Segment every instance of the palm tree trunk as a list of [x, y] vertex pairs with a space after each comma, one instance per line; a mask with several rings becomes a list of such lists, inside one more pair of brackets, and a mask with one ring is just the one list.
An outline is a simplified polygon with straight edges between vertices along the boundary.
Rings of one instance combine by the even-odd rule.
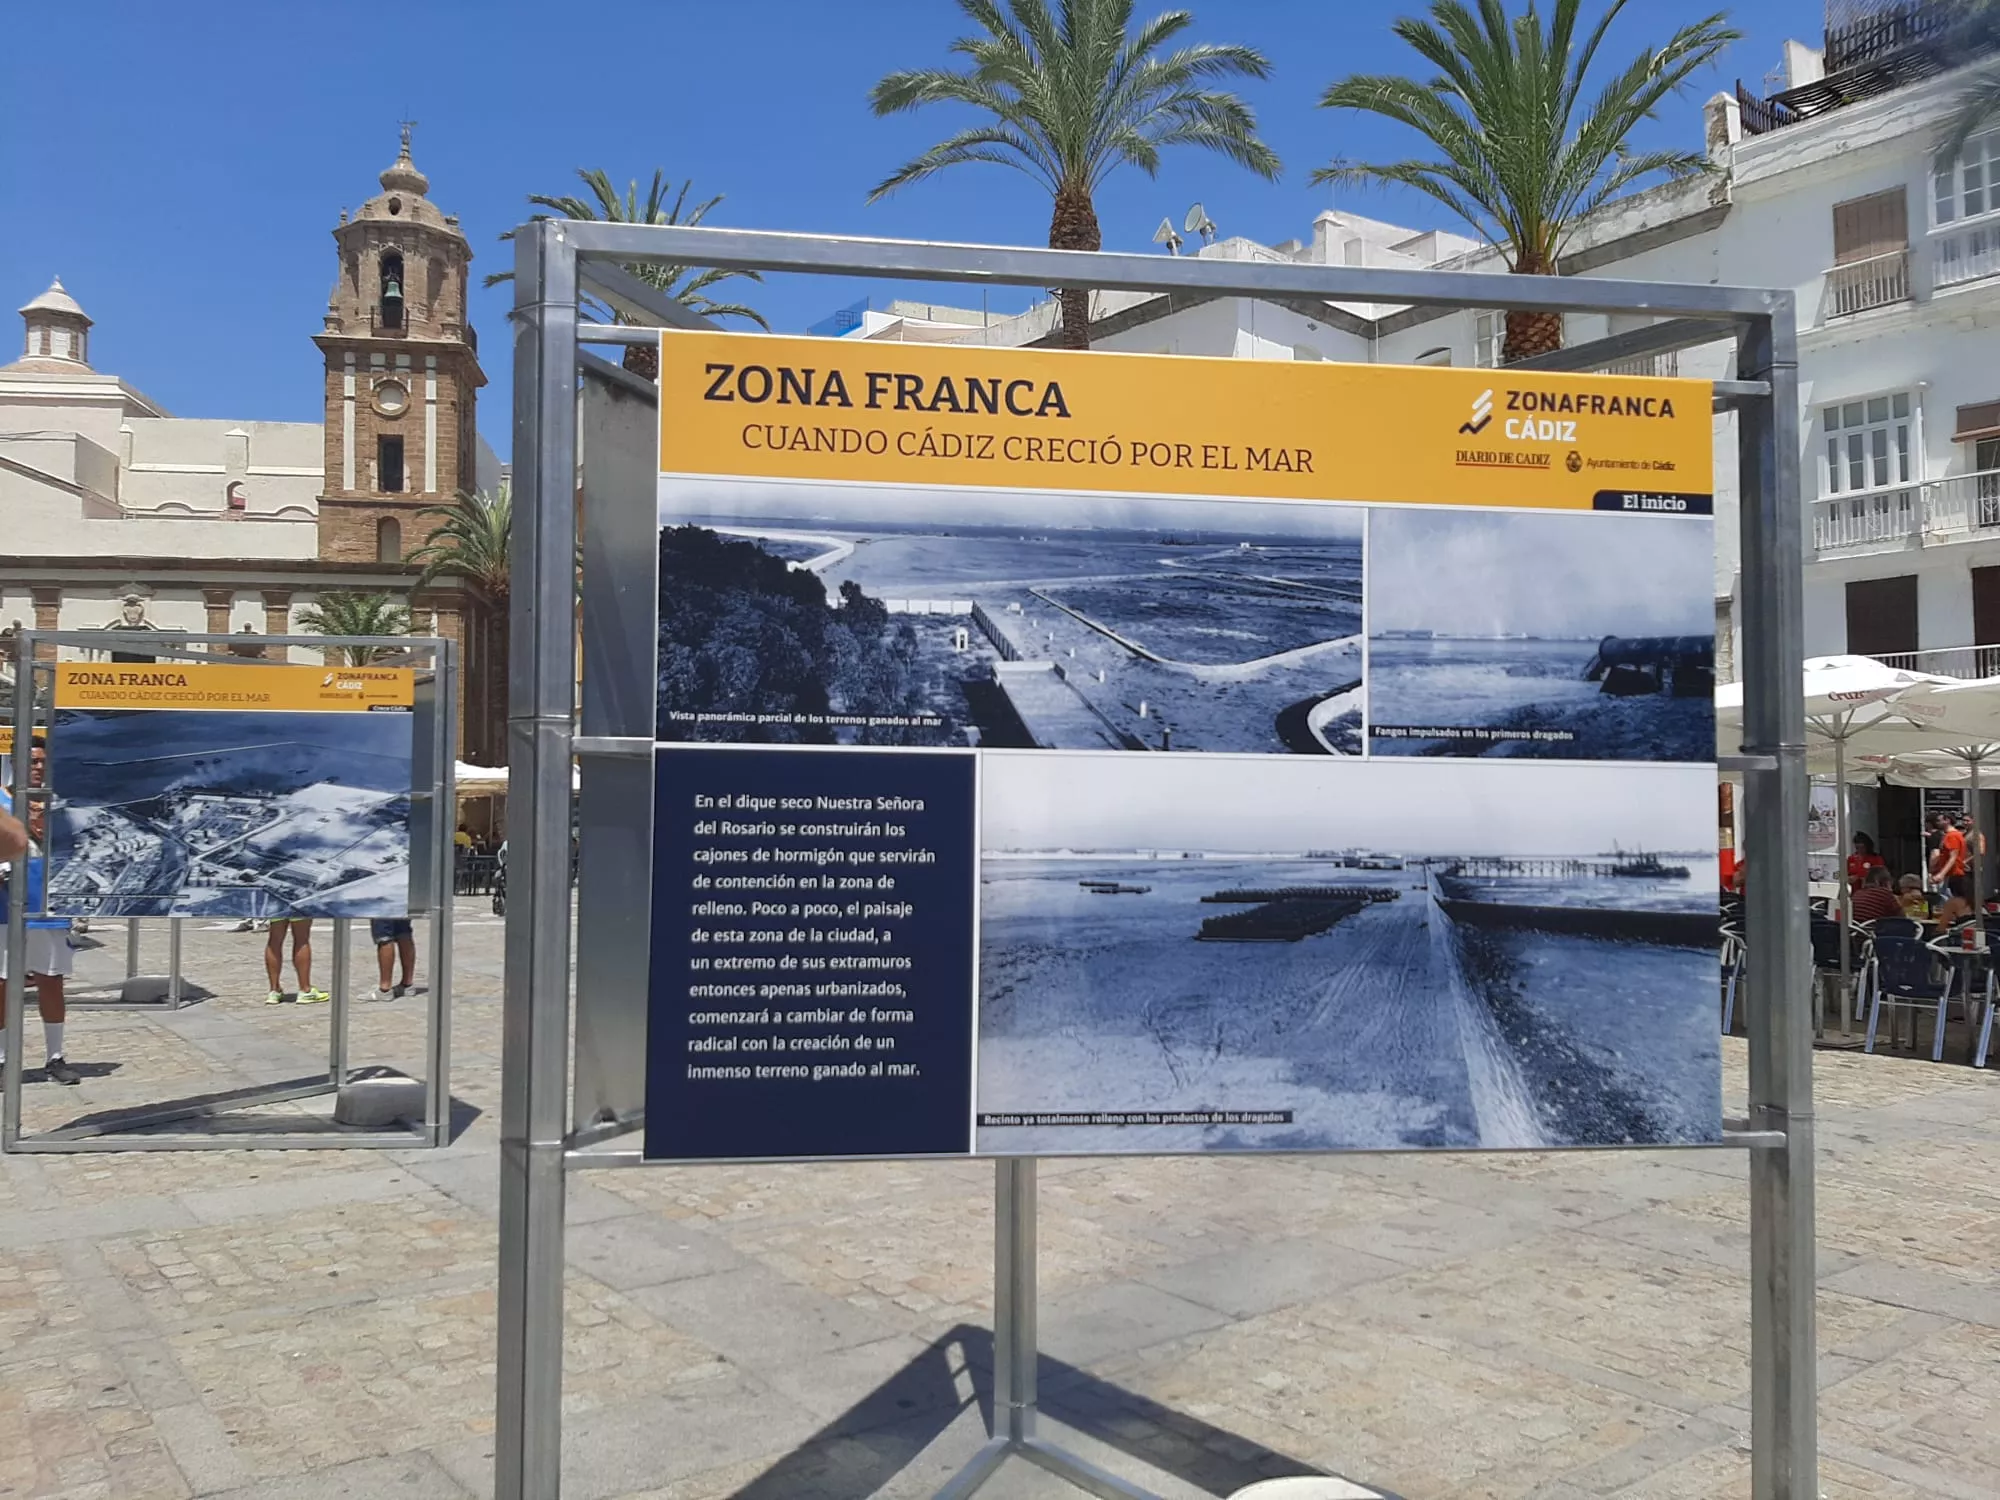
[[625, 345], [622, 362], [624, 369], [648, 381], [657, 381], [659, 374], [659, 350], [657, 344]]
[[[1504, 365], [1524, 359], [1558, 351], [1564, 347], [1563, 322], [1561, 313], [1515, 310], [1507, 312], [1501, 358]], [[1538, 256], [1524, 254], [1511, 270], [1518, 274], [1557, 274], [1555, 266]]]
[[[1101, 249], [1101, 231], [1090, 194], [1081, 184], [1064, 183], [1056, 195], [1048, 239], [1049, 248], [1094, 251]], [[1090, 346], [1089, 319], [1090, 289], [1065, 287], [1058, 291], [1061, 312], [1060, 347], [1087, 350]]]

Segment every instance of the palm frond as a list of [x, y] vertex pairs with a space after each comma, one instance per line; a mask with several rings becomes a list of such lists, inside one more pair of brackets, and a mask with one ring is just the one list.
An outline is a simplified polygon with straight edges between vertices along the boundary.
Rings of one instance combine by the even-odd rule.
[[1153, 173], [1163, 149], [1187, 145], [1213, 152], [1270, 179], [1282, 169], [1276, 153], [1257, 136], [1256, 115], [1240, 97], [1211, 85], [1219, 79], [1268, 77], [1271, 62], [1252, 47], [1221, 43], [1187, 44], [1168, 50], [1194, 22], [1190, 12], [1174, 9], [1135, 23], [1132, 0], [959, 0], [959, 9], [972, 28], [948, 48], [961, 67], [902, 69], [882, 77], [868, 94], [873, 112], [884, 117], [935, 104], [961, 105], [986, 117], [904, 163], [870, 191], [869, 202], [951, 167], [976, 162], [1026, 171], [1056, 195], [1081, 193], [1086, 201], [1110, 171], [1126, 164]]
[[[412, 624], [409, 609], [386, 594], [332, 590], [319, 595], [313, 604], [301, 610], [297, 619], [304, 630], [316, 634], [335, 637], [379, 637], [411, 634]], [[323, 648], [323, 655], [336, 655], [348, 666], [366, 666], [389, 652], [390, 647], [342, 646]]]
[[1587, 30], [1582, 27], [1581, 0], [1557, 0], [1546, 16], [1535, 3], [1511, 17], [1503, 0], [1431, 0], [1426, 18], [1400, 18], [1391, 29], [1425, 65], [1426, 76], [1355, 75], [1336, 82], [1320, 98], [1322, 107], [1377, 115], [1412, 130], [1437, 148], [1437, 158], [1370, 164], [1340, 161], [1314, 174], [1314, 181], [1403, 185], [1429, 194], [1506, 253], [1513, 269], [1550, 270], [1582, 218], [1644, 179], [1681, 178], [1711, 168], [1705, 157], [1690, 152], [1629, 152], [1630, 135], [1739, 36], [1720, 11], [1679, 27], [1663, 46], [1648, 49], [1598, 82], [1597, 63], [1627, 0], [1610, 0]]
[[440, 522], [428, 540], [408, 553], [404, 561], [421, 567], [415, 586], [422, 587], [442, 576], [458, 577], [474, 583], [495, 600], [504, 601], [510, 592], [509, 553], [511, 534], [511, 488], [504, 483], [494, 491], [462, 492], [446, 503], [421, 508], [417, 515]]
[[[2000, 61], [1989, 61], [1980, 67], [1955, 100], [1953, 114], [1935, 149], [1933, 169], [1939, 172], [1951, 171], [1970, 139], [2000, 124]], [[1993, 7], [1995, 25], [2000, 27], [2000, 4]]]
[[[553, 218], [653, 225], [697, 226], [724, 200], [720, 193], [690, 206], [691, 178], [676, 187], [660, 168], [655, 168], [642, 203], [636, 178], [628, 181], [623, 194], [602, 168], [578, 168], [577, 173], [589, 196], [528, 194], [528, 203], [544, 211], [531, 215], [531, 223]], [[732, 277], [761, 283], [762, 275], [755, 271], [635, 261], [623, 269], [674, 300], [707, 317], [740, 317], [768, 331], [769, 325], [760, 313], [742, 303], [716, 303], [705, 297], [704, 289]], [[627, 324], [633, 321], [593, 302], [588, 305], [594, 317]], [[487, 274], [483, 284], [489, 287], [513, 280], [511, 270]], [[498, 236], [503, 241], [511, 240], [516, 232], [511, 229]]]

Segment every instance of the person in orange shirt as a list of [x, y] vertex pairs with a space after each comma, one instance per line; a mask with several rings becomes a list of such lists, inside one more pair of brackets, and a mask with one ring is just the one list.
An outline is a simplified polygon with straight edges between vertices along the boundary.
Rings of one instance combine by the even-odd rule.
[[1931, 857], [1930, 871], [1933, 884], [1951, 894], [1970, 900], [1969, 883], [1966, 878], [1967, 862], [1967, 843], [1965, 837], [1945, 813], [1936, 815], [1939, 832], [1938, 844]]

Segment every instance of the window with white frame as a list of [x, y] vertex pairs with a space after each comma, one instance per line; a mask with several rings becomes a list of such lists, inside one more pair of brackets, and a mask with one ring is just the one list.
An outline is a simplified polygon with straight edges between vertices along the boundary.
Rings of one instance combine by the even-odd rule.
[[1473, 363], [1476, 367], [1497, 368], [1501, 365], [1504, 346], [1506, 313], [1499, 311], [1477, 311], [1474, 315], [1474, 338]]
[[1950, 167], [1936, 172], [1933, 181], [1934, 222], [1940, 227], [2000, 211], [2000, 128], [1971, 137]]
[[1823, 477], [1823, 494], [1836, 495], [1883, 489], [1914, 481], [1914, 442], [1911, 397], [1907, 391], [1826, 406], [1820, 411], [1825, 438], [1826, 465]]

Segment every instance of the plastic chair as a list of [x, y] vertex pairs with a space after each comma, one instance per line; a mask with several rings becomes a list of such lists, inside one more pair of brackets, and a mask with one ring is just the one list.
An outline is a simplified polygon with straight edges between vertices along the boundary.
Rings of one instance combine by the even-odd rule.
[[1747, 957], [1747, 947], [1740, 932], [1725, 922], [1721, 930], [1722, 1035], [1733, 1034], [1737, 996]]
[[[1816, 977], [1815, 996], [1818, 1006], [1816, 1014], [1816, 1031], [1822, 1029], [1824, 1010], [1823, 994], [1826, 981], [1829, 977], [1837, 980], [1841, 970], [1841, 926], [1836, 918], [1813, 915], [1809, 928], [1813, 963]], [[1866, 940], [1867, 934], [1851, 926], [1847, 931], [1849, 959], [1848, 975], [1857, 979], [1857, 989], [1863, 954], [1857, 952], [1856, 939]], [[1852, 997], [1842, 996], [1841, 1004], [1852, 1004]]]
[[1894, 1011], [1908, 1008], [1913, 1014], [1912, 1042], [1914, 1046], [1914, 1012], [1930, 1007], [1935, 1013], [1932, 1061], [1941, 1061], [1947, 1011], [1952, 990], [1951, 978], [1939, 981], [1932, 977], [1937, 950], [1914, 938], [1886, 936], [1877, 935], [1872, 963], [1871, 1001], [1864, 1051], [1874, 1052], [1881, 1010], [1886, 1003], [1890, 1008], [1894, 1036]]

